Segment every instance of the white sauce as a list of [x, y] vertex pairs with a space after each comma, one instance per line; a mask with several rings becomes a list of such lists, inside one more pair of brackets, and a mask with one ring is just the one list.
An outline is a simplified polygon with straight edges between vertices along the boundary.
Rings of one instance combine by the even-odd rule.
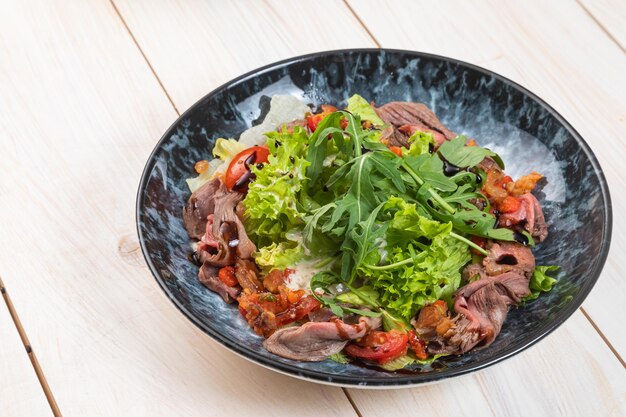
[[320, 262], [319, 258], [314, 260], [303, 261], [290, 268], [296, 271], [288, 277], [288, 281], [286, 285], [288, 288], [294, 291], [299, 290], [304, 290], [310, 293], [310, 280], [314, 275], [325, 268], [314, 267]]

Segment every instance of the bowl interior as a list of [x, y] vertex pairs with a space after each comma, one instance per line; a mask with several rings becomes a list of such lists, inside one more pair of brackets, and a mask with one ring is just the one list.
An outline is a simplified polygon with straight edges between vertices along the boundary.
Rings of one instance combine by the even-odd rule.
[[[595, 158], [584, 142], [562, 118], [535, 96], [506, 79], [476, 67], [445, 58], [405, 51], [355, 50], [329, 52], [296, 58], [261, 69], [230, 82], [203, 98], [177, 120], [160, 141], [147, 164], [139, 189], [137, 211], [140, 240], [145, 257], [159, 283], [178, 308], [207, 333], [234, 351], [262, 364], [287, 373], [320, 381], [354, 385], [403, 385], [429, 381], [478, 369], [518, 352], [551, 331], [575, 311], [596, 281], [605, 259], [610, 237], [610, 203], [605, 181]], [[433, 367], [420, 372], [387, 372], [354, 365], [343, 365], [328, 361], [313, 363], [291, 361], [266, 352], [261, 346], [262, 340], [250, 330], [236, 308], [202, 286], [197, 279], [197, 267], [189, 261], [190, 241], [182, 224], [181, 209], [190, 195], [184, 179], [195, 175], [193, 165], [197, 160], [210, 159], [214, 140], [219, 137], [236, 137], [260, 118], [273, 94], [292, 94], [313, 105], [326, 103], [343, 104], [353, 92], [379, 104], [391, 101], [416, 101], [426, 103], [450, 129], [476, 139], [480, 145], [492, 148], [504, 158], [507, 173], [514, 178], [534, 170], [547, 176], [547, 183], [538, 194], [550, 226], [548, 239], [535, 250], [538, 265], [560, 265], [559, 282], [551, 292], [524, 306], [510, 311], [500, 335], [490, 347], [458, 357], [443, 359]]]

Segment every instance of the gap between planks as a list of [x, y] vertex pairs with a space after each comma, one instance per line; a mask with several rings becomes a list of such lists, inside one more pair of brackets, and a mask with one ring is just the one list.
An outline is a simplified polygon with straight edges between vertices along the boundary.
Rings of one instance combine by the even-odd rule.
[[[626, 363], [624, 360], [596, 324], [581, 306], [580, 310], [600, 337], [622, 365], [626, 369]], [[626, 52], [617, 40], [613, 36], [593, 15], [581, 2], [580, 0], [576, 0], [576, 2], [585, 12], [600, 28], [622, 51]], [[367, 33], [378, 48], [382, 48], [381, 44], [378, 41], [353, 8], [349, 4], [348, 0], [343, 0], [344, 3], [349, 10], [354, 16], [355, 18]], [[344, 388], [346, 395], [352, 404], [352, 399]], [[353, 403], [353, 405], [360, 416], [360, 414]]]
[[595, 23], [609, 38], [613, 43], [615, 43], [622, 52], [626, 53], [626, 49], [622, 45], [602, 23], [584, 4], [581, 0], [576, 0], [576, 2], [584, 11]]
[[158, 83], [161, 89], [164, 93], [178, 116], [182, 115], [168, 92], [165, 88], [164, 85], [154, 69], [140, 45], [121, 14], [114, 1], [115, 0], [110, 0], [109, 2], [120, 20], [122, 24], [131, 38], [135, 46], [136, 46], [148, 67]]
[[0, 292], [8, 309], [10, 315], [17, 330], [38, 380], [44, 392], [44, 394], [55, 417], [61, 417], [62, 415], [40, 365], [30, 342], [18, 316], [14, 306], [10, 298], [2, 280], [0, 276]]
[[580, 307], [580, 310], [589, 322], [594, 329], [598, 334], [625, 369], [626, 369], [626, 363], [621, 356], [606, 337], [600, 329], [588, 314], [583, 307]]
[[366, 32], [378, 48], [382, 48], [381, 45], [370, 30], [369, 29], [364, 23], [361, 19], [360, 17], [351, 6], [348, 1], [349, 0], [343, 0], [344, 5], [345, 5], [360, 25]]
[[[169, 93], [140, 45], [115, 3], [114, 0], [110, 0], [111, 5], [134, 44], [137, 48], [159, 85], [161, 89], [169, 101], [178, 116], [181, 114]], [[342, 1], [351, 13], [375, 44], [380, 48], [380, 44], [351, 7], [346, 0]], [[341, 389], [358, 417], [364, 417], [353, 400], [347, 389], [342, 387]]]
[[[56, 417], [61, 415], [47, 384], [34, 354], [30, 348], [25, 335], [8, 297], [5, 293], [0, 279], [0, 286], [3, 290], [3, 294], [16, 325], [28, 352], [36, 372]], [[114, 0], [110, 0], [111, 5], [135, 45], [158, 83], [161, 89], [177, 114], [181, 114], [151, 63], [117, 7]], [[626, 363], [615, 349], [610, 342], [583, 308], [581, 306], [580, 310], [611, 351], [626, 369]], [[351, 6], [347, 0], [342, 0], [346, 7], [378, 48], [382, 48], [380, 43]], [[601, 29], [622, 51], [626, 52], [619, 42], [612, 35], [579, 0], [575, 1], [585, 12]], [[354, 410], [358, 417], [363, 417], [363, 416], [346, 388], [341, 388]]]

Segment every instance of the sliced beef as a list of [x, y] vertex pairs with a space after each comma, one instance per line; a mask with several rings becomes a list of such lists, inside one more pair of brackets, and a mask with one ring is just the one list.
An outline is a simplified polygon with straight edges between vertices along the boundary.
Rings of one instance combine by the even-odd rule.
[[519, 197], [521, 203], [519, 209], [514, 212], [508, 213], [502, 213], [499, 217], [499, 225], [506, 227], [516, 227], [528, 231], [536, 242], [542, 242], [548, 236], [548, 229], [542, 209], [536, 197], [529, 192]]
[[393, 125], [388, 125], [381, 133], [381, 142], [389, 146], [393, 146], [404, 147], [408, 148], [410, 145], [408, 141], [409, 137]]
[[263, 284], [258, 277], [259, 272], [255, 262], [243, 259], [237, 259], [235, 265], [235, 277], [244, 290], [248, 290], [253, 293], [256, 292], [263, 292], [264, 288]]
[[365, 336], [372, 329], [380, 326], [380, 319], [374, 318], [361, 317], [358, 324], [350, 325], [338, 319], [328, 322], [308, 322], [299, 327], [290, 327], [277, 330], [269, 338], [264, 341], [263, 346], [270, 352], [286, 358], [303, 361], [322, 361], [332, 354], [339, 353], [349, 341]]
[[468, 282], [472, 280], [479, 279], [483, 279], [487, 274], [483, 265], [478, 263], [467, 265], [464, 269], [462, 273], [462, 278]]
[[419, 131], [422, 132], [431, 133], [437, 144], [437, 147], [441, 145], [442, 143], [446, 141], [446, 137], [438, 131], [431, 129], [422, 123], [416, 122], [417, 123], [404, 125], [398, 128], [399, 131], [406, 134], [408, 138]]
[[476, 166], [487, 173], [490, 171], [497, 171], [502, 172], [502, 170], [495, 160], [491, 157], [487, 156]]
[[506, 317], [509, 306], [518, 304], [522, 298], [530, 294], [529, 281], [535, 268], [535, 260], [530, 249], [518, 243], [500, 241], [496, 243], [491, 242], [487, 243], [488, 254], [483, 260], [482, 264], [470, 264], [463, 271], [463, 279], [472, 281], [459, 289], [456, 294], [454, 307], [455, 315], [451, 316], [447, 310], [436, 303], [422, 309], [413, 324], [421, 337], [429, 342], [428, 349], [431, 354], [442, 353], [461, 354], [479, 345], [483, 347], [490, 345], [500, 331]]
[[[187, 206], [183, 210], [183, 218], [190, 237], [200, 239], [196, 251], [197, 256], [201, 262], [207, 262], [215, 266], [222, 266], [233, 265], [236, 258], [249, 259], [257, 248], [248, 237], [240, 217], [237, 213], [244, 195], [235, 191], [229, 191], [219, 178], [211, 181], [192, 194]], [[204, 228], [201, 234], [198, 230], [200, 225]]]
[[531, 251], [531, 249], [518, 243], [500, 241], [496, 243], [487, 244], [488, 254], [483, 260], [483, 265], [487, 274], [493, 276], [513, 271], [530, 279], [535, 267], [535, 259]]
[[469, 281], [478, 276], [480, 280], [489, 276], [494, 276], [508, 272], [515, 272], [530, 279], [535, 268], [535, 260], [531, 250], [527, 247], [515, 242], [511, 242], [499, 241], [496, 243], [489, 241], [485, 247], [488, 251], [488, 255], [484, 257], [482, 263], [471, 264], [465, 267], [462, 274], [464, 280]]
[[385, 123], [390, 124], [396, 127], [400, 127], [405, 125], [424, 126], [430, 131], [438, 132], [449, 141], [458, 135], [451, 131], [444, 126], [437, 117], [425, 104], [409, 102], [391, 102], [375, 109], [376, 113]]
[[454, 307], [456, 315], [451, 318], [447, 312], [438, 311], [432, 306], [423, 307], [417, 319], [413, 323], [419, 335], [429, 342], [428, 351], [434, 354], [439, 353], [460, 354], [465, 353], [480, 344], [483, 348], [490, 345], [499, 333], [505, 320], [509, 306], [517, 304], [524, 297], [530, 294], [528, 286], [528, 279], [522, 274], [515, 272], [508, 272], [497, 276], [489, 276], [466, 285], [457, 291]]
[[215, 224], [212, 218], [207, 224], [207, 231], [198, 245], [196, 249], [196, 253], [201, 262], [207, 262], [212, 265], [222, 267], [234, 264], [236, 257], [236, 243], [238, 239], [237, 228], [233, 223], [227, 222], [222, 223], [219, 227], [217, 237], [213, 232]]
[[237, 238], [228, 242], [232, 247], [236, 247], [238, 257], [244, 259], [249, 259], [256, 250], [256, 247], [248, 237], [243, 224], [241, 220], [235, 211], [238, 205], [242, 200], [244, 195], [238, 192], [227, 190], [226, 186], [222, 183], [220, 188], [216, 194], [215, 199], [213, 234], [218, 237], [220, 225], [224, 223], [230, 223], [234, 225], [237, 233]]
[[191, 238], [200, 240], [204, 234], [206, 229], [207, 217], [214, 212], [214, 195], [220, 187], [221, 181], [217, 178], [206, 183], [192, 194], [188, 201], [187, 206], [183, 208], [183, 222], [188, 233]]
[[218, 278], [219, 269], [213, 266], [208, 262], [204, 262], [200, 268], [198, 275], [199, 281], [209, 289], [219, 294], [227, 303], [231, 303], [235, 301], [241, 290], [241, 288], [228, 286]]

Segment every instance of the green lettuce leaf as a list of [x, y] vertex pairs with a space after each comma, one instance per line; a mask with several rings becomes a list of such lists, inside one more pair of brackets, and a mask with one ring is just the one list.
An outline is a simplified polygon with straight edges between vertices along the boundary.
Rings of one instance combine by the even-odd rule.
[[422, 154], [429, 153], [432, 145], [433, 147], [437, 144], [432, 133], [428, 132], [417, 131], [409, 137], [408, 141], [410, 145], [409, 149], [404, 149], [403, 152], [404, 156], [409, 155], [416, 156]]
[[228, 139], [220, 138], [216, 140], [213, 150], [213, 155], [223, 161], [230, 161], [236, 155], [246, 149], [245, 145], [241, 144], [237, 140], [233, 139]]
[[443, 356], [447, 356], [447, 354], [437, 354], [431, 357], [424, 360], [417, 359], [413, 354], [407, 354], [379, 366], [384, 369], [388, 371], [394, 371], [405, 368], [412, 365], [420, 365], [424, 366], [431, 365], [434, 361]]
[[370, 251], [365, 263], [358, 268], [359, 275], [367, 277], [367, 283], [380, 292], [380, 304], [391, 314], [407, 322], [424, 306], [440, 299], [450, 302], [454, 293], [459, 287], [461, 279], [461, 268], [472, 258], [467, 244], [451, 236], [451, 224], [438, 222], [424, 217], [418, 211], [416, 205], [396, 198], [387, 203], [386, 212], [395, 212], [386, 231], [385, 257], [381, 256], [380, 251]]
[[295, 242], [290, 242], [286, 241], [278, 243], [274, 242], [271, 245], [259, 248], [258, 252], [254, 256], [256, 263], [264, 270], [268, 272], [274, 269], [283, 269], [294, 266], [296, 264], [304, 257], [303, 247]]
[[350, 359], [347, 355], [342, 352], [340, 352], [329, 356], [328, 359], [335, 362], [342, 364], [346, 364], [350, 363]]
[[557, 281], [556, 279], [548, 275], [548, 273], [555, 273], [560, 270], [560, 266], [537, 266], [534, 271], [529, 284], [531, 294], [523, 299], [523, 301], [528, 301], [536, 299], [543, 292], [549, 292]]
[[304, 158], [308, 141], [308, 136], [302, 128], [296, 127], [292, 133], [282, 132], [273, 132], [267, 133], [267, 145], [270, 151], [267, 164], [256, 166], [251, 166], [251, 171], [255, 174], [256, 178], [249, 186], [248, 192], [243, 202], [245, 209], [245, 222], [246, 229], [253, 238], [258, 247], [268, 246], [276, 242], [281, 242], [286, 240], [287, 231], [298, 230], [303, 227], [303, 213], [298, 210], [298, 198], [309, 162]]
[[208, 169], [200, 175], [186, 180], [188, 186], [191, 192], [194, 192], [217, 175], [221, 175], [225, 172], [233, 157], [245, 149], [245, 145], [241, 144], [237, 140], [231, 139], [218, 138], [215, 143], [213, 150], [213, 155], [217, 158], [210, 161]]
[[364, 98], [357, 94], [355, 94], [347, 100], [348, 104], [347, 110], [352, 113], [356, 115], [360, 116], [361, 120], [366, 120], [371, 122], [374, 126], [379, 127], [385, 125], [382, 119], [378, 116], [373, 108]]

